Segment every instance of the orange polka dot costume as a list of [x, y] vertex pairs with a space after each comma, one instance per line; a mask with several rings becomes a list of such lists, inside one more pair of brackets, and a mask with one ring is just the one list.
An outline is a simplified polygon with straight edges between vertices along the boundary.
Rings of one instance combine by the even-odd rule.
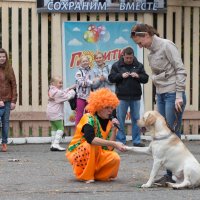
[[89, 144], [84, 137], [84, 132], [83, 134], [82, 129], [85, 124], [89, 124], [94, 128], [95, 136], [107, 140], [109, 140], [112, 133], [112, 125], [111, 121], [108, 121], [105, 132], [102, 128], [98, 118], [95, 113], [100, 110], [108, 106], [116, 108], [119, 103], [119, 101], [116, 96], [113, 92], [106, 88], [103, 88], [90, 93], [88, 100], [88, 104], [86, 108], [88, 112], [81, 119], [79, 123], [76, 128], [76, 131], [72, 140], [68, 147], [66, 154], [66, 156], [70, 162], [73, 167], [73, 171], [77, 179], [84, 181], [93, 180], [108, 181], [111, 179], [116, 178], [118, 173], [120, 162], [120, 158], [118, 154], [114, 151], [109, 150], [107, 146], [100, 146]]

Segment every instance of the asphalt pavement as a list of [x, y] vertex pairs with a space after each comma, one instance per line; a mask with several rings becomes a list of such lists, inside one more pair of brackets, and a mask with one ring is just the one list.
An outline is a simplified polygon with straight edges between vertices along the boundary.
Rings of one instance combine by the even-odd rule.
[[[119, 153], [121, 157], [121, 162], [118, 177], [115, 181], [107, 182], [98, 182], [87, 184], [76, 180], [73, 174], [71, 166], [65, 157], [65, 152], [51, 152], [49, 149], [50, 144], [31, 144], [17, 145], [9, 144], [7, 153], [0, 152], [0, 200], [81, 200], [130, 200], [142, 200], [140, 199], [157, 200], [194, 200], [199, 199], [200, 189], [194, 189], [174, 190], [170, 188], [166, 188], [156, 187], [143, 189], [139, 187], [148, 180], [153, 161], [151, 156], [138, 154], [131, 152]], [[200, 141], [183, 141], [199, 162], [200, 160]], [[158, 177], [164, 174], [165, 170], [163, 168], [159, 173]], [[149, 145], [149, 141], [145, 141], [145, 145]], [[127, 145], [131, 146], [131, 141], [129, 141]], [[62, 146], [66, 146], [69, 144], [62, 144]]]

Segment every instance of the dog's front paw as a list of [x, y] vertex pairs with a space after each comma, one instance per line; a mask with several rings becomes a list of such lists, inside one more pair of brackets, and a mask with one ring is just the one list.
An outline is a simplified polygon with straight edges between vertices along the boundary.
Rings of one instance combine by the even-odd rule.
[[175, 184], [170, 182], [166, 182], [166, 186], [172, 188], [174, 188]]
[[127, 146], [125, 146], [125, 149], [128, 150], [133, 150], [133, 147]]
[[145, 183], [147, 184], [144, 184], [140, 187], [143, 188], [147, 188], [151, 187], [151, 184]]

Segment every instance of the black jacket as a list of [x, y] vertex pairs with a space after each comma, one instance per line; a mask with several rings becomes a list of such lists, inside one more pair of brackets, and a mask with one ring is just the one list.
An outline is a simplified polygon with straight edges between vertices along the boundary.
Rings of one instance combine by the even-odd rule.
[[[146, 73], [144, 69], [144, 67], [142, 63], [138, 62], [138, 61], [134, 56], [134, 60], [133, 64], [129, 65], [125, 64], [123, 58], [120, 58], [119, 61], [115, 62], [112, 66], [112, 68], [108, 78], [111, 83], [116, 83], [116, 93], [117, 97], [121, 100], [140, 100], [142, 94], [141, 83], [144, 84], [148, 82], [148, 80], [149, 76]], [[124, 73], [126, 72], [136, 72], [139, 76], [139, 78], [131, 78], [133, 77], [123, 78], [122, 75]]]

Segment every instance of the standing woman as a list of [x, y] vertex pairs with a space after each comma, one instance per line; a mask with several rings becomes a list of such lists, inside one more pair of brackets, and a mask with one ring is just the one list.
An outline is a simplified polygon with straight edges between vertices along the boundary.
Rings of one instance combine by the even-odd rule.
[[108, 79], [108, 75], [110, 74], [111, 69], [111, 65], [106, 64], [105, 61], [103, 53], [99, 51], [97, 51], [94, 55], [94, 59], [96, 63], [96, 66], [92, 69], [93, 73], [93, 79], [95, 79], [95, 81], [92, 88], [95, 90], [99, 89], [100, 88], [108, 88], [113, 92], [115, 92], [115, 84], [111, 83]]
[[8, 56], [7, 52], [4, 49], [0, 48], [0, 95], [0, 107], [5, 106], [5, 110], [3, 116], [1, 117], [2, 127], [2, 151], [5, 152], [7, 151], [7, 140], [8, 138], [9, 126], [10, 110], [14, 110], [16, 105], [17, 97], [17, 88], [15, 75], [12, 67], [9, 63]]
[[[186, 76], [187, 76], [185, 68], [180, 55], [177, 48], [173, 42], [166, 39], [160, 38], [158, 33], [152, 26], [145, 24], [136, 24], [131, 30], [131, 37], [135, 43], [139, 45], [140, 48], [147, 48], [150, 52], [148, 56], [148, 60], [152, 71], [152, 81], [156, 88], [156, 99], [158, 111], [165, 117], [169, 125], [179, 138], [181, 137], [181, 128], [182, 116], [185, 108], [186, 102], [185, 90], [186, 86]], [[172, 173], [167, 170], [167, 174], [155, 182], [161, 185], [165, 184], [167, 182], [175, 182], [172, 178]]]

